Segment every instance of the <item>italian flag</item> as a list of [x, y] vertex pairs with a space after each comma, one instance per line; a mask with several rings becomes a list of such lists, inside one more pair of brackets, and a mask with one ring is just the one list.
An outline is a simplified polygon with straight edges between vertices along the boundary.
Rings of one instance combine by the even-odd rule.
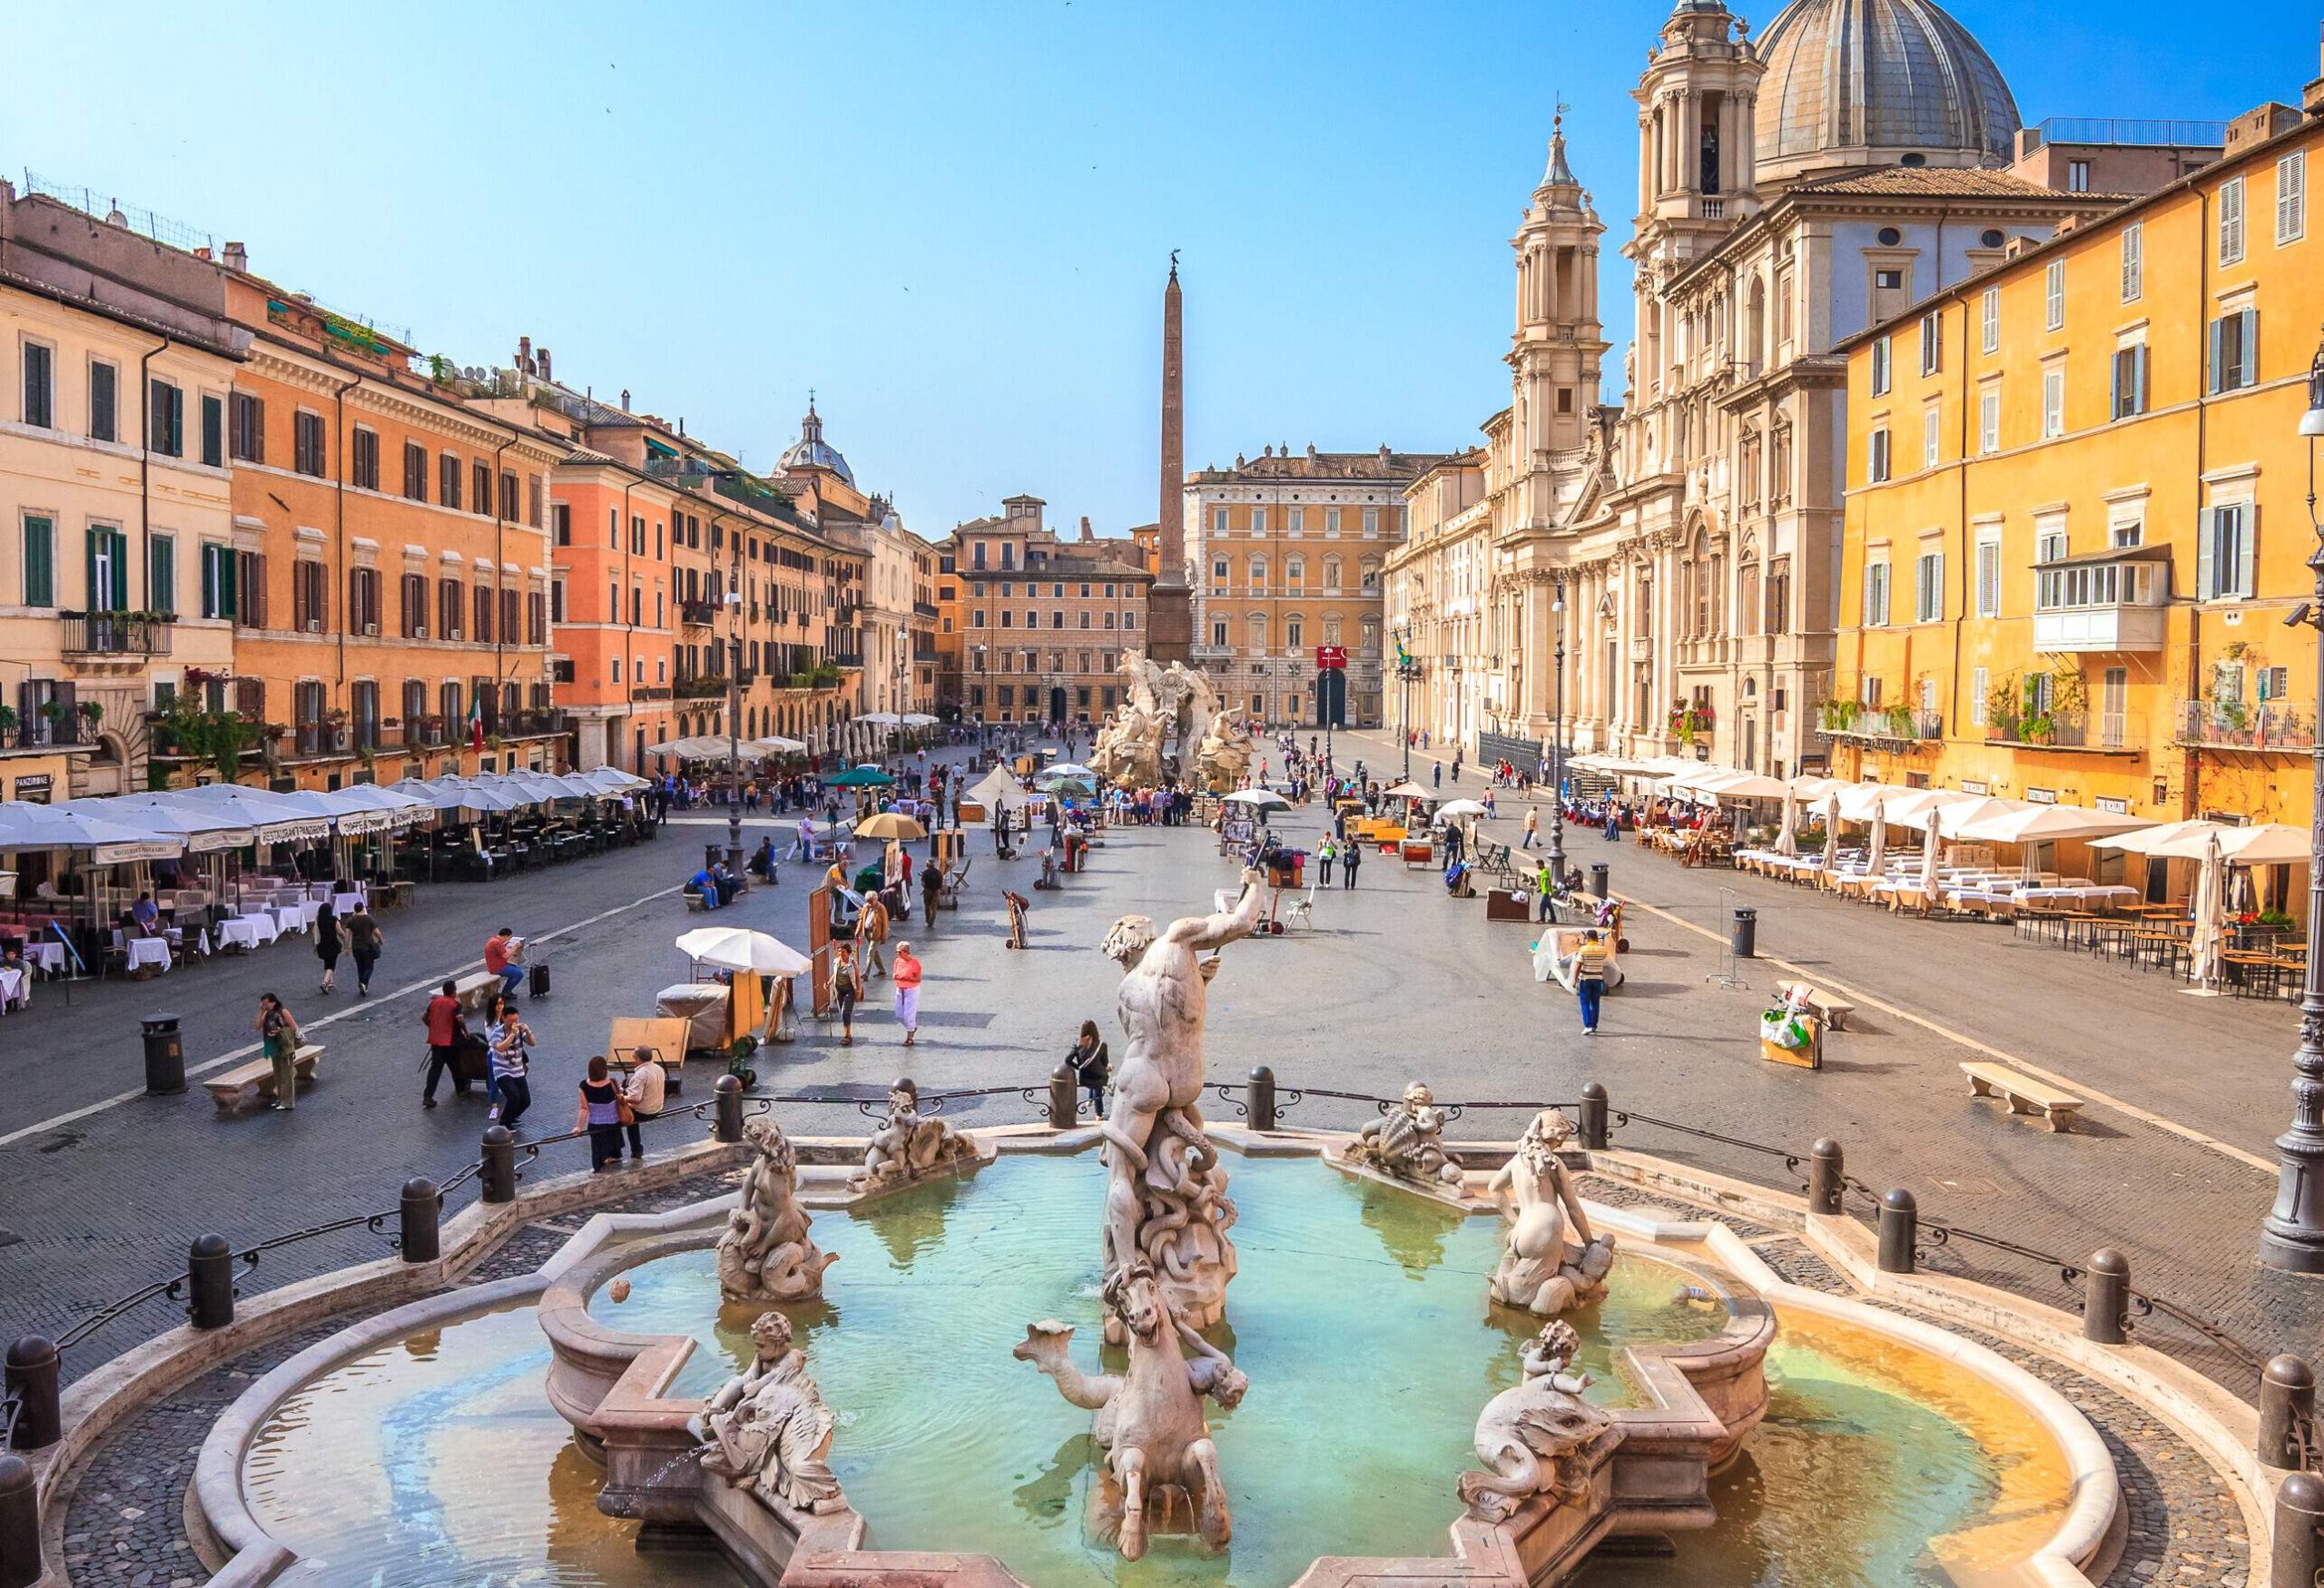
[[471, 748], [481, 751], [484, 746], [485, 735], [481, 709], [481, 695], [472, 695], [468, 721]]

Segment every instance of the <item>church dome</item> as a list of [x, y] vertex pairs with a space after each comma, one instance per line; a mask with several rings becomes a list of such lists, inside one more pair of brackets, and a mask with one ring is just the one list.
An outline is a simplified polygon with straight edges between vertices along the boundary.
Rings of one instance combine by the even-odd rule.
[[800, 439], [783, 453], [778, 463], [779, 469], [785, 472], [812, 469], [826, 469], [852, 488], [855, 483], [850, 468], [841, 453], [823, 440], [822, 422], [811, 398], [810, 406], [803, 419]]
[[1968, 31], [1931, 0], [1791, 0], [1757, 43], [1766, 67], [1758, 89], [1754, 170], [1759, 180], [1783, 182], [1817, 171], [1904, 162], [1945, 166], [1999, 165], [2009, 160], [2021, 119], [2013, 95], [1992, 60]]

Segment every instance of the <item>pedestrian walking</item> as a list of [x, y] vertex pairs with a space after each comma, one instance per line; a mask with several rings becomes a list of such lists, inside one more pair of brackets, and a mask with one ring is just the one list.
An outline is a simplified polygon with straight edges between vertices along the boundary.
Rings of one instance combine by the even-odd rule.
[[1610, 954], [1602, 932], [1593, 928], [1586, 932], [1576, 956], [1576, 988], [1584, 1034], [1594, 1036], [1599, 1024]]
[[295, 1107], [296, 1076], [296, 1051], [301, 1036], [298, 1023], [277, 995], [270, 991], [261, 995], [254, 1029], [261, 1038], [262, 1051], [271, 1063], [276, 1097], [271, 1108], [278, 1111], [289, 1111]]
[[1551, 918], [1555, 881], [1548, 860], [1544, 858], [1540, 862], [1534, 881], [1538, 897], [1537, 919], [1539, 922], [1547, 923]]
[[346, 919], [346, 933], [359, 983], [359, 997], [368, 996], [369, 982], [383, 947], [383, 933], [375, 916], [370, 913], [366, 903], [359, 899]]
[[498, 1090], [497, 1122], [513, 1131], [530, 1103], [527, 1048], [534, 1043], [534, 1035], [517, 1012], [514, 1000], [505, 995], [497, 1000], [492, 1026], [487, 1030], [491, 1071]]
[[923, 917], [925, 925], [931, 930], [936, 922], [943, 881], [942, 867], [932, 858], [922, 867], [921, 886], [923, 896]]
[[842, 1028], [842, 1046], [852, 1045], [852, 1023], [856, 1001], [863, 989], [852, 942], [842, 939], [837, 945], [833, 971], [833, 993]]
[[1529, 807], [1525, 816], [1521, 848], [1531, 849], [1536, 846], [1539, 832], [1539, 814], [1537, 807]]
[[1100, 1119], [1105, 1118], [1105, 1090], [1110, 1079], [1108, 1047], [1100, 1038], [1095, 1021], [1084, 1021], [1076, 1042], [1065, 1060], [1085, 1091], [1095, 1117]]
[[896, 1016], [904, 1031], [903, 1046], [912, 1046], [916, 1041], [919, 1001], [922, 972], [921, 963], [913, 954], [910, 943], [899, 942], [895, 948], [892, 977]]
[[1362, 859], [1362, 844], [1357, 842], [1349, 842], [1342, 850], [1343, 888], [1350, 891], [1355, 887], [1357, 873]]
[[1441, 788], [1443, 784], [1443, 765], [1441, 762], [1432, 762], [1432, 788]]
[[457, 983], [448, 979], [429, 1000], [423, 1012], [428, 1048], [423, 1094], [423, 1109], [438, 1107], [435, 1093], [439, 1079], [449, 1070], [456, 1094], [466, 1095], [469, 1089], [457, 1070], [457, 1056], [461, 1040], [466, 1034], [461, 1009], [457, 998]]
[[610, 1165], [618, 1165], [622, 1155], [622, 1116], [627, 1109], [620, 1088], [611, 1080], [606, 1060], [601, 1055], [589, 1058], [586, 1078], [579, 1085], [579, 1102], [574, 1129], [587, 1131], [592, 1173], [602, 1172]]
[[623, 1094], [630, 1110], [625, 1125], [629, 1153], [634, 1161], [642, 1161], [645, 1154], [639, 1125], [660, 1117], [666, 1097], [666, 1073], [653, 1049], [640, 1046], [632, 1051], [633, 1067]]
[[332, 991], [336, 966], [343, 952], [343, 942], [338, 919], [330, 902], [326, 901], [320, 907], [316, 921], [316, 939], [315, 952], [322, 966], [320, 991], [327, 994]]
[[858, 920], [856, 933], [859, 961], [865, 981], [888, 973], [881, 951], [888, 937], [890, 922], [888, 910], [881, 895], [875, 893], [867, 899]]

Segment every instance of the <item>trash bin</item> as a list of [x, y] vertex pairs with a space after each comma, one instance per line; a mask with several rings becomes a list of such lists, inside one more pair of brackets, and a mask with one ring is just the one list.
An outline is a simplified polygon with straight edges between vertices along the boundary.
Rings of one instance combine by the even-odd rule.
[[1756, 908], [1738, 906], [1733, 912], [1730, 942], [1733, 954], [1738, 960], [1755, 957], [1756, 942]]
[[146, 1092], [156, 1095], [183, 1093], [187, 1089], [182, 1038], [179, 1028], [180, 1018], [174, 1014], [157, 1014], [142, 1020]]
[[1602, 900], [1610, 897], [1610, 865], [1606, 863], [1593, 863], [1590, 868], [1590, 892], [1595, 897]]

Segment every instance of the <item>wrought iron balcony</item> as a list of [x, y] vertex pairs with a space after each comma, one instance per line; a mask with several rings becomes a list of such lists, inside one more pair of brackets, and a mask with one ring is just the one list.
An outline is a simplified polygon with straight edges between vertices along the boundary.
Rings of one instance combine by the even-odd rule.
[[59, 614], [63, 627], [62, 649], [66, 656], [141, 657], [170, 656], [175, 616], [168, 614], [111, 612], [67, 612]]
[[1938, 740], [1944, 736], [1942, 715], [1934, 711], [1903, 707], [1880, 708], [1851, 702], [1830, 702], [1818, 710], [1817, 727], [1826, 736], [1872, 743], [1909, 744]]
[[2142, 749], [2142, 737], [2124, 718], [2102, 718], [2094, 725], [2084, 712], [2034, 715], [2014, 719], [1989, 720], [1985, 731], [1985, 742], [1995, 746], [2106, 755], [2132, 755]]
[[681, 625], [688, 626], [708, 626], [713, 625], [717, 608], [715, 604], [706, 601], [681, 601], [679, 605]]
[[689, 675], [680, 674], [670, 686], [670, 696], [675, 699], [698, 699], [717, 697], [726, 694], [728, 680], [722, 674]]
[[2308, 754], [2315, 745], [2314, 719], [2274, 703], [2251, 704], [2191, 699], [2179, 704], [2177, 743], [2186, 746], [2242, 750], [2259, 753], [2280, 751]]

